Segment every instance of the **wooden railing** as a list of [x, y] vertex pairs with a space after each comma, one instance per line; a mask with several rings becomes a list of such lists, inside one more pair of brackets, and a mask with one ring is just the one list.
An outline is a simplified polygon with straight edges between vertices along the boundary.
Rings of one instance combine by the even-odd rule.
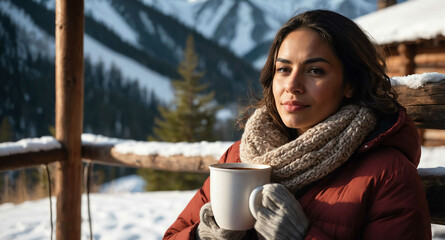
[[209, 172], [208, 166], [218, 160], [211, 156], [198, 156], [186, 157], [182, 155], [167, 156], [157, 155], [147, 155], [125, 154], [120, 153], [114, 150], [113, 146], [104, 146], [84, 145], [82, 148], [82, 157], [88, 161], [92, 161], [96, 163], [111, 165], [133, 167], [138, 167], [172, 171], [191, 172]]

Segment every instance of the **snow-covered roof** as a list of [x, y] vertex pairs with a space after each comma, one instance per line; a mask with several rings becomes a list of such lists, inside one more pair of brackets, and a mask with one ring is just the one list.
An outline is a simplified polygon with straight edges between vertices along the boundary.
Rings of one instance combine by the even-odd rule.
[[375, 39], [378, 44], [384, 44], [400, 42], [413, 41], [419, 39], [433, 39], [440, 35], [445, 36], [445, 17], [444, 19], [445, 4], [445, 0], [412, 0], [391, 6], [355, 19], [355, 22], [359, 25]]

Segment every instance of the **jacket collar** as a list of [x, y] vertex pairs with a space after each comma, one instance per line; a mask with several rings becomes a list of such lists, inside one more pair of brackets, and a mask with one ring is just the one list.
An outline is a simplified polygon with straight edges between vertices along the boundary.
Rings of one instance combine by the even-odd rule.
[[407, 116], [405, 108], [401, 107], [398, 113], [391, 116], [386, 116], [380, 117], [374, 130], [366, 137], [364, 141], [358, 149], [356, 153], [363, 153], [375, 148], [378, 146], [392, 147], [402, 152], [413, 164], [418, 165], [420, 158], [420, 138], [416, 127], [411, 119]]

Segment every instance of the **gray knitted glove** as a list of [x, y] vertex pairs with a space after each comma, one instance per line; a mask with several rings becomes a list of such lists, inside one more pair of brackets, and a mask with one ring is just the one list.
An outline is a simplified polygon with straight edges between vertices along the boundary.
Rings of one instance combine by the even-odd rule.
[[196, 239], [210, 240], [213, 239], [222, 239], [233, 240], [242, 239], [247, 231], [235, 231], [222, 229], [216, 224], [210, 202], [209, 202], [201, 207], [200, 214], [200, 222], [196, 231]]
[[262, 193], [263, 196], [262, 201], [262, 206], [258, 208], [257, 216], [257, 220], [254, 227], [258, 234], [265, 239], [269, 240], [274, 239], [274, 240], [287, 239], [304, 239], [306, 231], [309, 226], [309, 221], [305, 215], [299, 203], [295, 198], [283, 185], [274, 183], [275, 184], [265, 184]]

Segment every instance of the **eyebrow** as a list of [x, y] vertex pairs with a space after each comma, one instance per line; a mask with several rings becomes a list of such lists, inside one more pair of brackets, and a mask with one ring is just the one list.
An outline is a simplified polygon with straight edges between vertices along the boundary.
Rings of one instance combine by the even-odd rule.
[[[331, 63], [327, 60], [324, 58], [318, 57], [316, 58], [312, 58], [308, 59], [303, 62], [305, 64], [309, 64], [319, 62], [323, 62], [327, 63], [331, 65]], [[281, 62], [287, 64], [291, 64], [291, 61], [286, 59], [281, 58], [277, 58], [276, 62]]]

